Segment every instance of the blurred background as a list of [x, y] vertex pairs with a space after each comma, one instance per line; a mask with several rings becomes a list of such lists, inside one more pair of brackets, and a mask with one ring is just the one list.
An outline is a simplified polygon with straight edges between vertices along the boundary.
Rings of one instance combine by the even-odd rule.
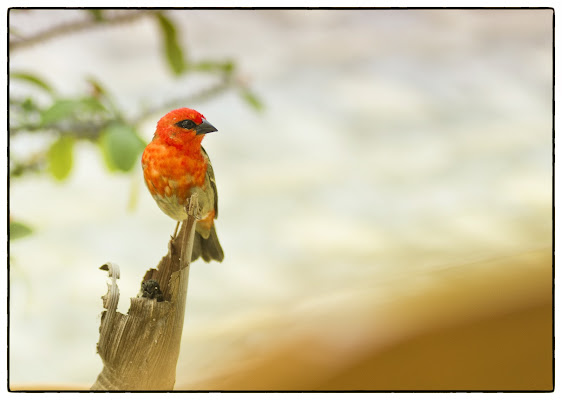
[[139, 154], [151, 138], [158, 118], [182, 105], [200, 110], [218, 130], [203, 141], [214, 167], [220, 199], [217, 231], [226, 255], [223, 263], [192, 264], [176, 390], [552, 390], [552, 161], [553, 10], [167, 10], [13, 10], [9, 11], [10, 131], [10, 215], [9, 380], [11, 388], [89, 388], [103, 367], [96, 346], [107, 276], [97, 268], [109, 260], [121, 266], [119, 310], [125, 314], [144, 274], [165, 255], [175, 223], [159, 210], [142, 182]]

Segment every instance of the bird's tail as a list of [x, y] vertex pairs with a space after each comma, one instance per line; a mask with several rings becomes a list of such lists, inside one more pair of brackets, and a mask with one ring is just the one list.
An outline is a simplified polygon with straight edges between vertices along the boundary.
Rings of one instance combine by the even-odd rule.
[[212, 260], [215, 260], [221, 263], [224, 257], [223, 249], [220, 244], [217, 236], [216, 231], [214, 226], [212, 226], [210, 232], [209, 237], [206, 239], [201, 236], [197, 231], [195, 232], [194, 239], [192, 255], [191, 262], [195, 261], [200, 255], [204, 261], [209, 262]]

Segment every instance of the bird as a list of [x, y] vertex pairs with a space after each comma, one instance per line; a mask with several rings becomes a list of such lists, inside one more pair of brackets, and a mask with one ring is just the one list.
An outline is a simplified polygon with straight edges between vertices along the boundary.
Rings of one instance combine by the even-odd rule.
[[196, 224], [191, 262], [200, 257], [207, 262], [214, 261], [223, 262], [224, 253], [217, 236], [214, 220], [218, 217], [218, 196], [214, 172], [208, 154], [201, 145], [204, 135], [218, 131], [202, 114], [193, 109], [183, 107], [169, 112], [158, 121], [152, 141], [145, 148], [141, 158], [144, 180], [149, 191], [159, 207], [165, 214], [177, 221], [175, 236], [180, 222], [187, 218], [185, 207], [192, 194], [198, 195], [200, 217]]

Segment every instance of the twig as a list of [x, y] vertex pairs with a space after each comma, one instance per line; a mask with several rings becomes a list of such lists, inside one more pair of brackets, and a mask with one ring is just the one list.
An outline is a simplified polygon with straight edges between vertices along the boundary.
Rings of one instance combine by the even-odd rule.
[[138, 115], [128, 120], [131, 124], [136, 125], [155, 114], [159, 114], [164, 110], [168, 111], [176, 106], [196, 103], [205, 101], [214, 96], [216, 96], [235, 86], [230, 77], [226, 77], [218, 83], [186, 97], [176, 98], [164, 103], [153, 105], [149, 108]]
[[[9, 133], [11, 137], [26, 132], [33, 132], [49, 130], [53, 130], [63, 134], [67, 132], [73, 136], [85, 139], [96, 139], [103, 128], [113, 121], [120, 119], [116, 117], [112, 117], [105, 120], [71, 121], [64, 121], [46, 126], [40, 122], [33, 124], [32, 123], [11, 126]], [[176, 106], [196, 103], [205, 101], [226, 91], [236, 85], [230, 77], [224, 77], [221, 81], [186, 97], [177, 98], [167, 102], [150, 106], [150, 107], [137, 115], [130, 118], [121, 117], [125, 122], [133, 126], [136, 126], [153, 115], [160, 114], [163, 110], [168, 111]], [[114, 112], [118, 115], [118, 110]]]
[[132, 22], [142, 17], [149, 16], [154, 12], [151, 11], [142, 10], [140, 11], [134, 11], [112, 17], [106, 18], [100, 21], [93, 19], [71, 22], [55, 26], [46, 30], [20, 39], [10, 40], [9, 45], [10, 51], [15, 51], [45, 41], [70, 33], [77, 32], [110, 24], [127, 23]]
[[62, 135], [67, 135], [81, 139], [93, 140], [98, 138], [101, 131], [111, 122], [117, 118], [111, 118], [113, 119], [101, 120], [95, 120], [91, 119], [86, 121], [75, 121], [67, 120], [47, 125], [41, 123], [33, 124], [27, 124], [10, 127], [9, 133], [11, 137], [24, 133], [50, 131], [57, 132]]
[[38, 172], [45, 168], [45, 166], [47, 163], [47, 156], [46, 151], [41, 151], [30, 155], [24, 160], [16, 160], [15, 157], [10, 157], [9, 171], [10, 177], [18, 177], [24, 174], [32, 172]]

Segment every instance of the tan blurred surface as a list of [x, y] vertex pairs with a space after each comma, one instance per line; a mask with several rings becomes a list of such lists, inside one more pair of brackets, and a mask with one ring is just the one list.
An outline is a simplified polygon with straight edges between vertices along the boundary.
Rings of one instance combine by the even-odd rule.
[[[234, 337], [247, 337], [257, 330], [270, 339], [265, 346], [243, 346], [246, 350], [232, 357], [225, 354], [224, 359], [209, 355], [214, 361], [209, 378], [194, 383], [182, 374], [182, 364], [178, 365], [176, 390], [231, 391], [272, 391], [395, 390], [548, 391], [553, 389], [552, 308], [552, 266], [551, 249], [547, 248], [514, 256], [463, 265], [460, 271], [452, 266], [435, 273], [440, 276], [422, 290], [415, 290], [409, 295], [389, 299], [381, 305], [368, 296], [339, 297], [344, 301], [316, 315], [308, 314], [303, 330], [291, 326], [303, 321], [300, 316], [279, 314], [254, 326], [247, 323], [235, 332], [225, 330], [219, 341], [228, 342]], [[11, 390], [88, 390], [88, 387], [57, 385], [17, 386]], [[339, 330], [347, 347], [329, 339], [333, 329]], [[292, 335], [279, 335], [284, 326]], [[347, 328], [354, 336], [345, 338]], [[362, 330], [358, 336], [356, 326]]]
[[[369, 332], [363, 340], [350, 346], [351, 358], [330, 357], [330, 345], [323, 341], [324, 329], [330, 329], [330, 323], [320, 323], [315, 331], [305, 331], [303, 335], [272, 343], [260, 354], [248, 352], [226, 366], [216, 366], [224, 372], [205, 381], [184, 385], [178, 369], [178, 390], [494, 390], [552, 390], [553, 386], [551, 250], [545, 249], [512, 257], [476, 263], [456, 275], [444, 269], [440, 283], [407, 297], [391, 300], [383, 311], [373, 309], [373, 317], [367, 324]], [[337, 325], [341, 315], [334, 314], [332, 324]], [[365, 303], [357, 306], [368, 308]], [[289, 318], [280, 314], [278, 318]]]

